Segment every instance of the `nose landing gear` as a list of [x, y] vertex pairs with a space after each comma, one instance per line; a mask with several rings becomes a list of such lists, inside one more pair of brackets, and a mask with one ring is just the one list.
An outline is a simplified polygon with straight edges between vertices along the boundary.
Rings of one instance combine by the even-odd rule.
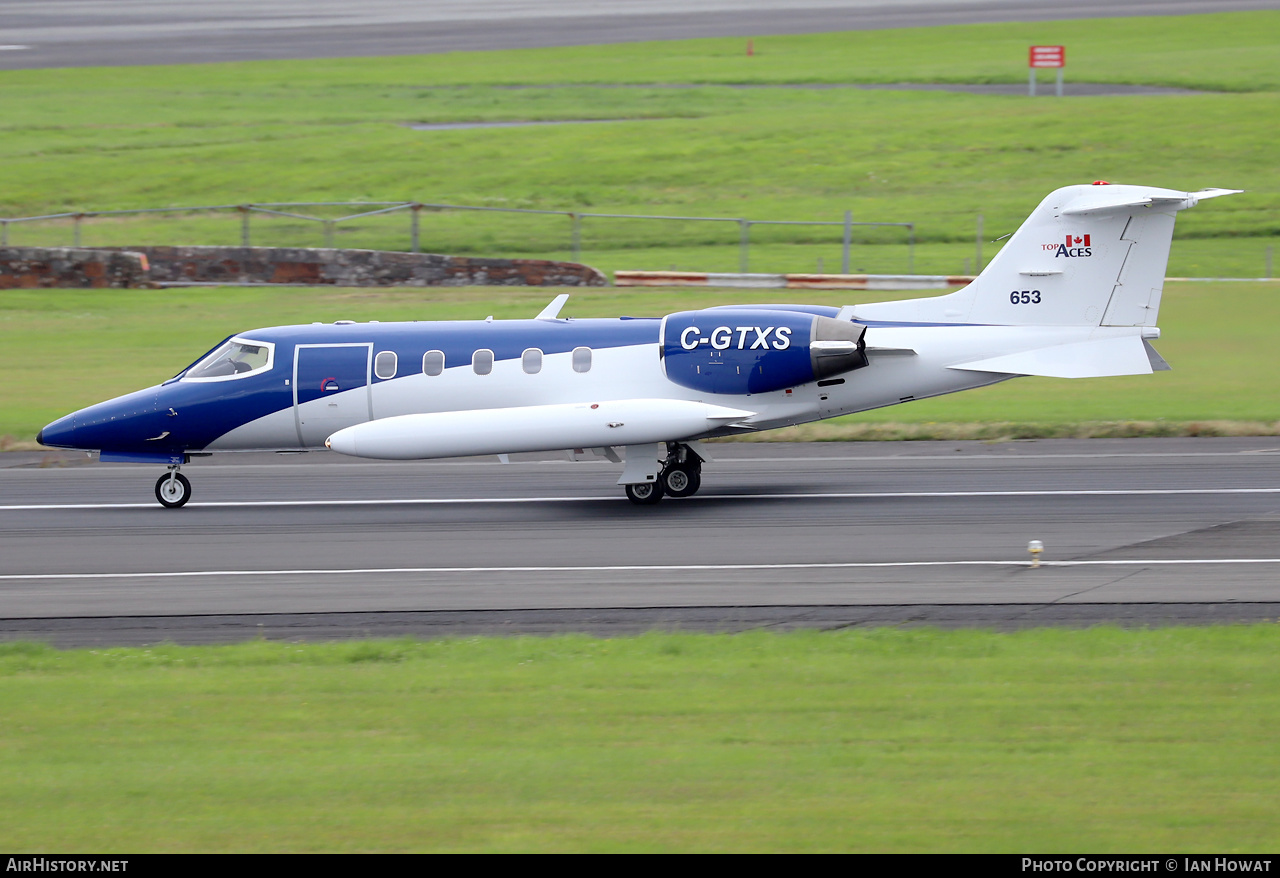
[[155, 495], [160, 504], [167, 508], [177, 508], [185, 505], [190, 498], [192, 489], [189, 480], [179, 472], [179, 466], [170, 466], [167, 474], [160, 477], [155, 486]]

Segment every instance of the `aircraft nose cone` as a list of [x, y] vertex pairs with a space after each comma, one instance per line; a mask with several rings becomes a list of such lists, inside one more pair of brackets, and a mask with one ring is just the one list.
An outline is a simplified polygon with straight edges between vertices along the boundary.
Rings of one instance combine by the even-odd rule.
[[49, 424], [39, 431], [36, 438], [38, 443], [47, 447], [61, 447], [72, 448], [77, 447], [75, 440], [76, 424], [74, 415], [68, 415]]

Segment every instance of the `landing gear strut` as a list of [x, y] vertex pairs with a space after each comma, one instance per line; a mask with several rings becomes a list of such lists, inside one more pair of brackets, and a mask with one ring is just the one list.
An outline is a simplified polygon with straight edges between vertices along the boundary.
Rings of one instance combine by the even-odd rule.
[[179, 466], [170, 466], [167, 474], [160, 477], [155, 486], [155, 494], [158, 501], [166, 508], [177, 508], [186, 504], [191, 495], [191, 486], [189, 480], [179, 472]]
[[638, 505], [655, 505], [664, 495], [679, 498], [692, 496], [700, 489], [702, 460], [688, 445], [681, 443], [668, 443], [668, 456], [655, 481], [626, 485], [625, 489], [628, 500]]
[[668, 443], [668, 459], [658, 478], [668, 495], [679, 498], [692, 496], [701, 488], [701, 474], [703, 459], [689, 445], [681, 443]]

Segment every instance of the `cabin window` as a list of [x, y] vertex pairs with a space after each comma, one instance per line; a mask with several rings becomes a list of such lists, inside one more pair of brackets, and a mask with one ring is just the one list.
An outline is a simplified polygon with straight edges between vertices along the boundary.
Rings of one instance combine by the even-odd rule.
[[572, 366], [575, 371], [581, 373], [587, 372], [591, 369], [592, 361], [592, 350], [588, 347], [576, 347], [572, 353]]
[[381, 351], [376, 355], [374, 370], [376, 377], [380, 379], [390, 379], [395, 377], [397, 370], [397, 356], [395, 352], [391, 351]]
[[432, 350], [424, 353], [422, 369], [424, 374], [428, 376], [437, 376], [443, 373], [445, 362], [445, 356], [443, 352], [438, 350]]
[[209, 381], [237, 379], [269, 370], [273, 364], [274, 344], [257, 342], [246, 339], [232, 338], [207, 355], [187, 371], [182, 379], [196, 381]]
[[474, 352], [472, 363], [474, 372], [478, 375], [486, 375], [490, 374], [493, 368], [494, 358], [493, 350], [481, 349]]
[[535, 374], [539, 373], [542, 367], [543, 353], [540, 349], [534, 348], [529, 348], [524, 351], [522, 355], [522, 363], [523, 371], [528, 374]]

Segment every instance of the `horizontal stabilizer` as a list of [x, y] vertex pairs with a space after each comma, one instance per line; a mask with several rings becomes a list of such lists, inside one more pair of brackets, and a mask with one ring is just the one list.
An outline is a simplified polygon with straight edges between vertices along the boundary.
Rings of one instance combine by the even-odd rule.
[[1090, 340], [1035, 349], [951, 366], [952, 369], [1008, 374], [1064, 378], [1088, 378], [1153, 373], [1153, 364], [1148, 355], [1148, 346], [1137, 335]]
[[1246, 190], [1241, 190], [1221, 188], [1208, 188], [1190, 194], [1192, 198], [1198, 202], [1206, 199], [1235, 194], [1241, 194]]
[[1143, 342], [1149, 361], [1153, 371], [1170, 371], [1172, 368], [1168, 363], [1145, 338]]
[[1145, 207], [1152, 208], [1169, 208], [1180, 210], [1195, 206], [1200, 200], [1238, 193], [1244, 191], [1218, 188], [1189, 193], [1160, 189], [1145, 190], [1140, 187], [1126, 186], [1103, 187], [1087, 192], [1069, 202], [1061, 211], [1062, 216], [1077, 216], [1115, 210]]

